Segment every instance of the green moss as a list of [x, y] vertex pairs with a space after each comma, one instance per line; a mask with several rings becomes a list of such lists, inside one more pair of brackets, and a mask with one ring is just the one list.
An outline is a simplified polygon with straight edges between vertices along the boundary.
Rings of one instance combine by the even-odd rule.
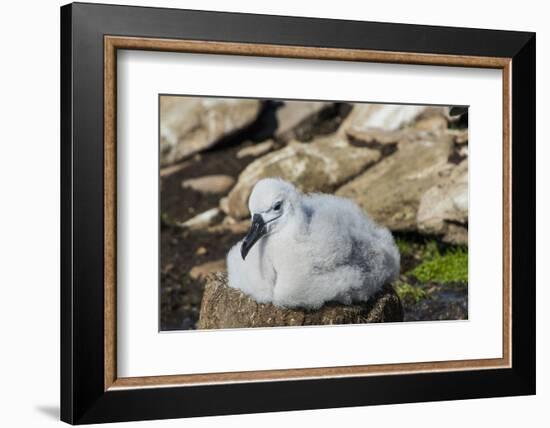
[[440, 252], [439, 249], [438, 244], [436, 241], [432, 240], [433, 241], [428, 241], [425, 246], [422, 253], [422, 258], [426, 260], [431, 260], [436, 258], [440, 256]]
[[402, 282], [398, 282], [394, 284], [394, 287], [401, 300], [405, 302], [409, 302], [416, 303], [425, 298], [428, 297], [426, 292], [422, 288], [415, 286]]
[[401, 256], [405, 257], [410, 256], [413, 254], [413, 250], [412, 245], [410, 242], [400, 238], [395, 238], [395, 242], [401, 255]]
[[427, 257], [423, 262], [412, 270], [410, 274], [420, 281], [425, 282], [451, 283], [456, 282], [468, 282], [468, 253], [467, 249], [459, 247], [454, 249], [449, 250], [444, 254], [440, 254], [436, 244], [436, 247], [428, 251], [432, 253], [431, 257]]

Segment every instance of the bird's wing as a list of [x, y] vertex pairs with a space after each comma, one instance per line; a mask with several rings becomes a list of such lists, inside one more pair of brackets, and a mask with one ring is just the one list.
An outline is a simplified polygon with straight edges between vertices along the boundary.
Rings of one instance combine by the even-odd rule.
[[[348, 276], [350, 288], [377, 289], [385, 283], [393, 280], [399, 275], [399, 253], [389, 230], [376, 224], [358, 207], [356, 203], [348, 199], [330, 195], [315, 194], [304, 198], [304, 206], [311, 212], [307, 237], [304, 241], [303, 249], [312, 261], [312, 272], [325, 276], [332, 272], [339, 271]], [[360, 271], [362, 280], [357, 282], [356, 271]]]

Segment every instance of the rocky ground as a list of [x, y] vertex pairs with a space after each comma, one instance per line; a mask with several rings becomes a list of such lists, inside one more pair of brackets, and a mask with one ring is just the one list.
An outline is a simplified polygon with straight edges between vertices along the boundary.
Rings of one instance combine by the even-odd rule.
[[467, 190], [468, 146], [467, 115], [457, 109], [434, 107], [311, 102], [291, 102], [163, 97], [161, 101], [161, 324], [162, 330], [193, 329], [197, 327], [206, 274], [225, 270], [225, 255], [230, 247], [244, 236], [248, 224], [246, 202], [252, 187], [258, 179], [268, 176], [279, 176], [293, 182], [304, 191], [324, 191], [352, 198], [376, 220], [390, 228], [396, 238], [402, 257], [401, 278], [393, 285], [402, 300], [406, 321], [456, 319], [467, 319], [467, 253], [468, 207]]

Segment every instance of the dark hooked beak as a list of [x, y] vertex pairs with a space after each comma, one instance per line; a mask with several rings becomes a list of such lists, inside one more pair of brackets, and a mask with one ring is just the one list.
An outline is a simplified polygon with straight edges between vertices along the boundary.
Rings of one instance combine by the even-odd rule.
[[266, 224], [263, 219], [261, 215], [257, 214], [253, 214], [252, 223], [250, 228], [242, 243], [241, 248], [241, 255], [244, 260], [252, 247], [267, 231]]

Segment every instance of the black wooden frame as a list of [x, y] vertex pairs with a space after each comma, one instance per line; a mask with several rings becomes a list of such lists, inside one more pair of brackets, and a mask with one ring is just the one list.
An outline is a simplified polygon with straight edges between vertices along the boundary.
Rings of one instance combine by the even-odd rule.
[[[258, 15], [88, 4], [77, 3], [61, 7], [61, 420], [74, 424], [321, 408], [535, 394], [535, 34], [531, 33]], [[513, 171], [512, 194], [512, 368], [505, 369], [267, 382], [104, 391], [104, 355], [103, 234], [104, 230], [103, 145], [103, 46], [105, 35], [111, 35], [361, 49], [419, 53], [484, 56], [512, 58], [512, 159]]]

